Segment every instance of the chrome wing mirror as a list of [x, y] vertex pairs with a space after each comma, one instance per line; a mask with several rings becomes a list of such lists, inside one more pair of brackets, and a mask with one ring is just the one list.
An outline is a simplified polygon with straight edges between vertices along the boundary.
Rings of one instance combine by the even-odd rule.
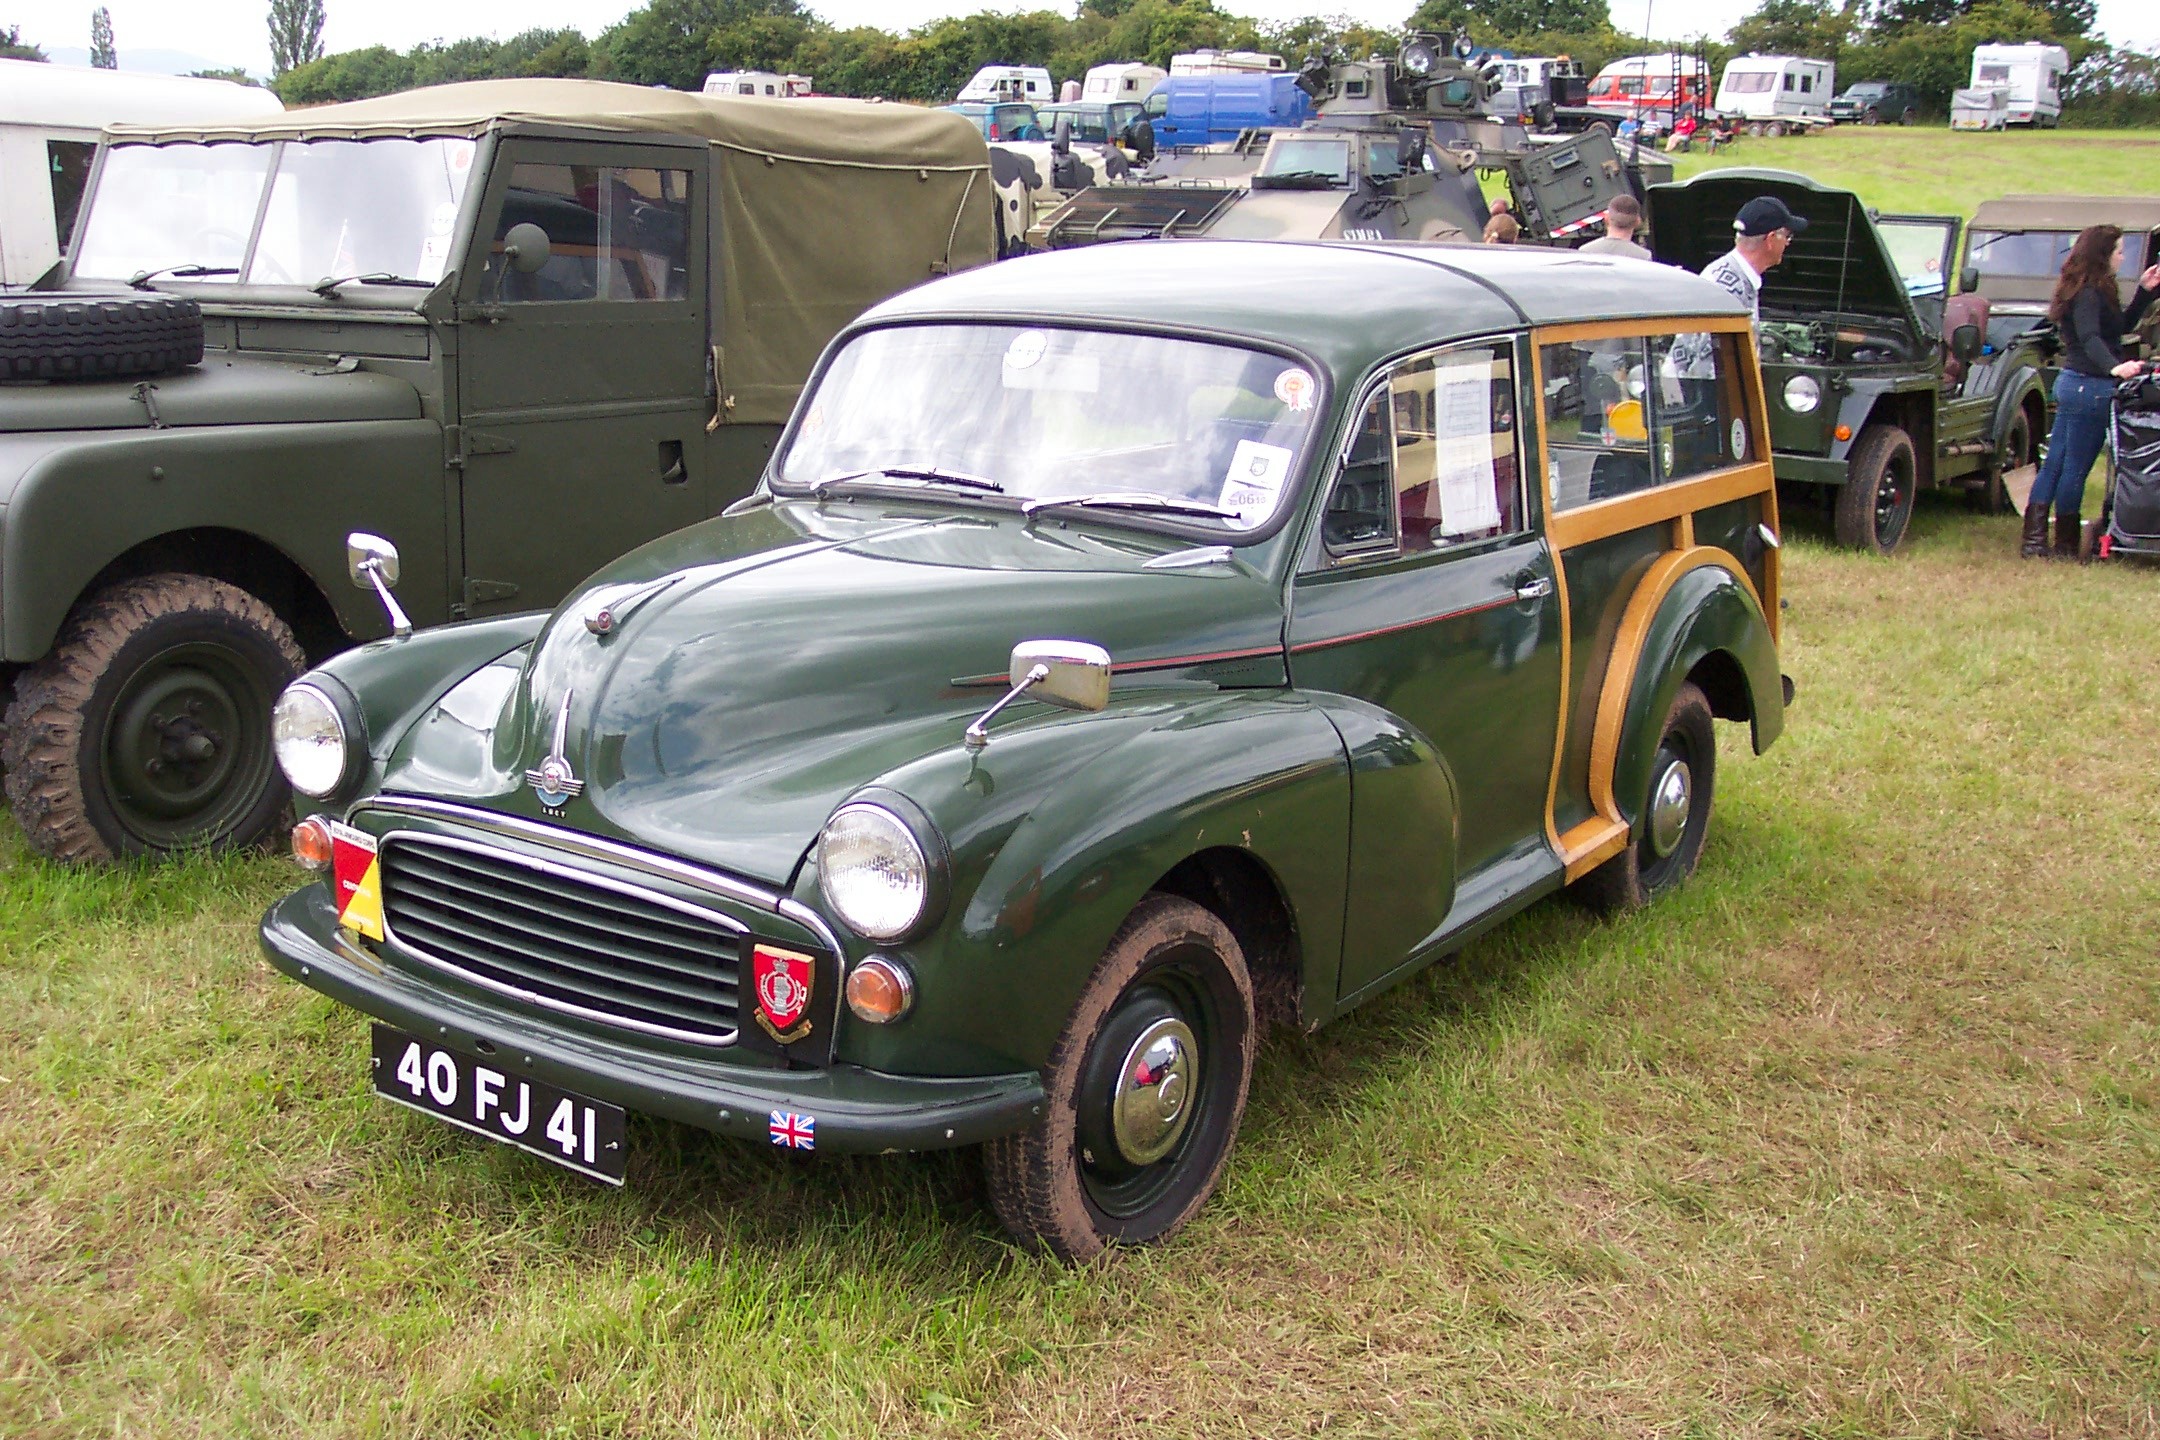
[[386, 610], [394, 636], [403, 639], [412, 633], [411, 621], [391, 593], [400, 576], [400, 559], [396, 546], [386, 539], [366, 532], [354, 531], [346, 537], [348, 572], [353, 584], [360, 589], [373, 589]]
[[1108, 650], [1085, 642], [1057, 640], [1030, 640], [1016, 645], [1011, 652], [1008, 693], [967, 727], [963, 742], [969, 751], [980, 751], [988, 745], [987, 723], [1026, 692], [1034, 691], [1038, 698], [1065, 709], [1090, 712], [1103, 710], [1108, 703], [1112, 663]]

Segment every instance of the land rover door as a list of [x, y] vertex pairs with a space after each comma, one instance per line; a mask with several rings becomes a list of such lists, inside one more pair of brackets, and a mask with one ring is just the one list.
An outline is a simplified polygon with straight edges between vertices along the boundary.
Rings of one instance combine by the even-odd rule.
[[[703, 146], [561, 142], [509, 137], [496, 150], [472, 256], [463, 285], [458, 342], [458, 426], [451, 434], [450, 461], [461, 485], [466, 614], [480, 615], [551, 606], [585, 575], [636, 545], [704, 517], [713, 507], [703, 453], [712, 403], [707, 394], [707, 161]], [[535, 230], [545, 235], [544, 258], [536, 255]]]

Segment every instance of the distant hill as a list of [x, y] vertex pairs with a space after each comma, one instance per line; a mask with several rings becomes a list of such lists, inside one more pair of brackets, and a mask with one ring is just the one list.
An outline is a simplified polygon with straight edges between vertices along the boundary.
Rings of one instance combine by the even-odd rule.
[[[136, 48], [122, 45], [117, 52], [121, 70], [172, 75], [186, 75], [193, 72], [225, 67], [218, 62], [192, 53], [164, 49]], [[89, 51], [82, 47], [50, 47], [47, 52], [54, 64], [85, 67], [89, 66]]]

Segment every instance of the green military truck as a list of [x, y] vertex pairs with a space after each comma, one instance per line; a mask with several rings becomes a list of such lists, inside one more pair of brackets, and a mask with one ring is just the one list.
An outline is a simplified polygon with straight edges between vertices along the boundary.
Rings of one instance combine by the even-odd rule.
[[1649, 192], [1657, 257], [1696, 270], [1730, 247], [1734, 214], [1751, 197], [1772, 194], [1810, 222], [1761, 285], [1758, 336], [1777, 475], [1788, 488], [1813, 491], [1829, 510], [1839, 543], [1887, 555], [1905, 538], [1919, 488], [1956, 488], [1990, 513], [2007, 508], [2003, 476], [2030, 461], [2047, 420], [2042, 340], [2017, 328], [1963, 323], [1948, 292], [1961, 226], [1955, 217], [1874, 215], [1855, 195], [1782, 170], [1719, 170]]
[[362, 525], [396, 544], [410, 618], [421, 625], [551, 607], [591, 570], [645, 541], [715, 513], [751, 489], [823, 344], [868, 305], [924, 280], [993, 259], [994, 231], [985, 143], [960, 116], [863, 102], [718, 99], [599, 82], [532, 80], [461, 84], [230, 125], [114, 131], [100, 150], [69, 255], [40, 293], [0, 299], [0, 676], [9, 689], [4, 753], [9, 801], [34, 850], [83, 861], [257, 840], [277, 827], [290, 801], [272, 757], [271, 702], [306, 664], [385, 633], [382, 608], [347, 578], [346, 535]]

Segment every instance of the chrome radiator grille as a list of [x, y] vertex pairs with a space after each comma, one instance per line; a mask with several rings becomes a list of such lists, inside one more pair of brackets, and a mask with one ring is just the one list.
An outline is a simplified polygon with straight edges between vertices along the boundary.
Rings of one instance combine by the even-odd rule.
[[380, 853], [387, 934], [395, 950], [540, 1005], [643, 1031], [704, 1044], [726, 1044], [736, 1037], [738, 969], [745, 928], [728, 916], [583, 869], [453, 837], [394, 831], [384, 837]]

